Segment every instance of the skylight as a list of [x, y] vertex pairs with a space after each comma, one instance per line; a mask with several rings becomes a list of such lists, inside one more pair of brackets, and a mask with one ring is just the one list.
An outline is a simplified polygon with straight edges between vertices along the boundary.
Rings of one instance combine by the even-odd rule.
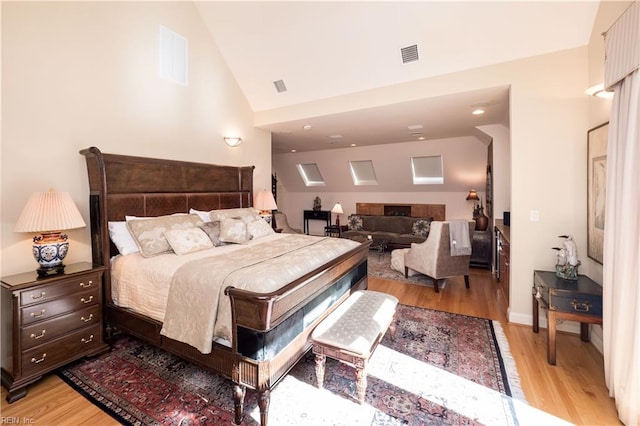
[[444, 184], [443, 173], [443, 165], [442, 158], [439, 154], [438, 156], [418, 157], [411, 157], [412, 164], [413, 184], [419, 185], [420, 184]]
[[373, 165], [372, 160], [365, 160], [361, 161], [349, 161], [350, 170], [354, 185], [358, 186], [363, 185], [378, 185], [377, 179]]
[[316, 163], [310, 163], [308, 164], [297, 164], [298, 171], [306, 186], [324, 186], [325, 184], [324, 180], [318, 168]]

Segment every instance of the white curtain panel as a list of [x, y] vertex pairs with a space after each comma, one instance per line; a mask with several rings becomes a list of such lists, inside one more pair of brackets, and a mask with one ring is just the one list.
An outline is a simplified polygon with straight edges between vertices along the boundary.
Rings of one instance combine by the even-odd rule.
[[603, 272], [603, 333], [605, 377], [610, 396], [614, 398], [620, 420], [627, 426], [640, 424], [640, 71], [635, 71], [614, 86], [615, 94], [612, 109], [608, 139], [607, 167], [606, 207]]

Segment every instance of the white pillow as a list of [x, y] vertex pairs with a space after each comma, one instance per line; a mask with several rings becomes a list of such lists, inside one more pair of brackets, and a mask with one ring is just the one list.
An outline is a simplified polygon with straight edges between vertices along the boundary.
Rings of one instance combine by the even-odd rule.
[[193, 227], [195, 228], [179, 229], [173, 229], [164, 232], [164, 235], [174, 252], [179, 255], [182, 255], [213, 247], [213, 243], [206, 233], [201, 228]]
[[259, 219], [252, 222], [247, 225], [247, 229], [252, 239], [263, 237], [274, 233], [274, 232], [270, 225], [263, 219]]
[[210, 222], [211, 220], [210, 212], [208, 211], [202, 211], [191, 208], [189, 211], [190, 214], [196, 214], [200, 217], [203, 222]]
[[247, 224], [242, 218], [227, 218], [220, 221], [220, 241], [231, 243], [238, 243], [240, 244], [245, 243], [250, 240], [250, 236], [247, 230]]
[[139, 252], [139, 249], [128, 229], [125, 221], [116, 221], [114, 222], [108, 222], [108, 228], [111, 241], [112, 241], [117, 248], [120, 254], [125, 255], [131, 254]]

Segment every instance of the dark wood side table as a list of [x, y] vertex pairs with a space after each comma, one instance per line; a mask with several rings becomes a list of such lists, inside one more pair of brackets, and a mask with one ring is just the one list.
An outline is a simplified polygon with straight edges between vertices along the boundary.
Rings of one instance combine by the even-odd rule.
[[585, 275], [579, 275], [577, 280], [568, 280], [557, 277], [555, 272], [534, 270], [532, 297], [533, 301], [533, 333], [539, 333], [539, 311], [540, 303], [545, 310], [546, 308], [548, 324], [547, 351], [548, 364], [556, 365], [556, 320], [571, 320], [580, 322], [581, 339], [586, 342], [590, 341], [589, 330], [589, 324], [602, 324], [602, 287]]
[[26, 396], [28, 385], [38, 380], [45, 374], [68, 363], [85, 356], [95, 355], [109, 349], [103, 339], [102, 308], [102, 279], [104, 268], [85, 262], [66, 265], [64, 273], [40, 278], [35, 271], [4, 277], [1, 282], [2, 302], [2, 315], [1, 382], [8, 392], [7, 399], [9, 403]]
[[304, 210], [303, 219], [303, 232], [308, 235], [309, 231], [309, 220], [322, 220], [326, 222], [327, 227], [331, 225], [331, 211], [313, 210]]

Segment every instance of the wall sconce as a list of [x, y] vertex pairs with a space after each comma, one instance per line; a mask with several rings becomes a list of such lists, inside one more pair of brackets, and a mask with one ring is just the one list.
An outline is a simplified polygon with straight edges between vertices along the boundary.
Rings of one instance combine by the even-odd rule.
[[588, 88], [584, 93], [590, 96], [594, 96], [606, 99], [612, 99], [614, 96], [614, 92], [605, 90], [603, 82], [599, 84], [595, 85]]
[[224, 137], [224, 140], [227, 145], [231, 147], [235, 147], [241, 144], [242, 140], [240, 137]]
[[38, 232], [42, 234], [33, 237], [33, 255], [40, 266], [37, 272], [39, 276], [45, 276], [51, 273], [64, 273], [64, 267], [63, 260], [68, 253], [69, 245], [66, 234], [61, 234], [62, 230], [79, 228], [87, 226], [84, 221], [69, 193], [50, 190], [49, 192], [39, 192], [32, 194], [22, 212], [15, 226], [15, 232]]

